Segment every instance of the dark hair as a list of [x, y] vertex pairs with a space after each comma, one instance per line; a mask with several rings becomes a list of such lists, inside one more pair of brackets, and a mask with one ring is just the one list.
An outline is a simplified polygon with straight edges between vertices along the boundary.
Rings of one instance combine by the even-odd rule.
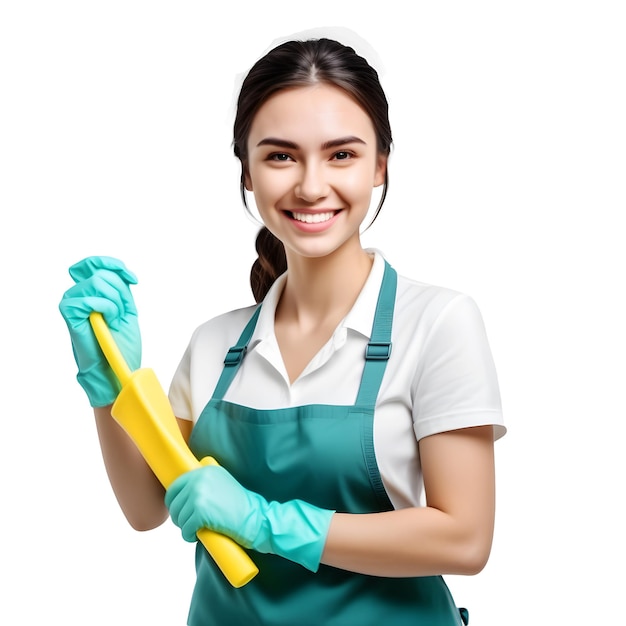
[[[245, 194], [245, 175], [247, 160], [247, 141], [255, 114], [270, 96], [283, 89], [325, 83], [337, 86], [353, 97], [358, 104], [366, 111], [373, 123], [376, 135], [378, 153], [388, 155], [391, 149], [392, 137], [388, 114], [388, 104], [376, 71], [350, 47], [333, 40], [323, 38], [303, 41], [290, 41], [277, 46], [255, 63], [245, 78], [239, 94], [235, 121], [233, 146], [235, 155], [240, 161], [242, 169], [240, 187], [244, 206], [248, 209]], [[252, 290], [257, 302], [261, 301], [276, 278], [287, 269], [285, 251], [281, 242], [263, 226], [257, 237], [256, 247], [259, 257], [253, 265], [250, 278]], [[386, 171], [382, 196], [372, 221], [377, 217], [385, 200], [388, 184], [388, 176]]]

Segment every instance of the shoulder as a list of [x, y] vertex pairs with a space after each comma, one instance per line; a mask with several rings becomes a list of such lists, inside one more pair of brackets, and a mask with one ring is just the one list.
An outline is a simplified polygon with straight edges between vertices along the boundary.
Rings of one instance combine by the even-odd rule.
[[474, 299], [467, 294], [453, 289], [425, 283], [399, 276], [393, 328], [393, 341], [400, 352], [406, 368], [413, 372], [414, 382], [426, 371], [440, 371], [449, 365], [454, 368], [461, 364], [477, 368], [481, 362], [487, 370], [492, 368], [489, 342], [482, 315]]
[[225, 353], [231, 346], [235, 344], [241, 333], [257, 307], [256, 305], [236, 309], [219, 315], [199, 325], [194, 331], [191, 338], [189, 346], [191, 351], [194, 352], [200, 348], [210, 347], [212, 351], [221, 349]]
[[476, 301], [470, 296], [457, 290], [418, 281], [399, 274], [396, 301], [395, 322], [402, 328], [406, 327], [414, 331], [419, 328], [423, 331], [433, 328], [444, 320], [449, 319], [467, 323], [483, 322]]

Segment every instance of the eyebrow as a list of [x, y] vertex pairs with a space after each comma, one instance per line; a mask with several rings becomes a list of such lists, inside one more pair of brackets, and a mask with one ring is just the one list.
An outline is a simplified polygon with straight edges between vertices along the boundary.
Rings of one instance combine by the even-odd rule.
[[[321, 147], [322, 150], [330, 149], [353, 143], [357, 143], [366, 145], [366, 142], [355, 136], [346, 136], [324, 142]], [[299, 145], [294, 142], [274, 137], [269, 137], [261, 140], [257, 145], [257, 147], [268, 145], [295, 150], [299, 149]]]

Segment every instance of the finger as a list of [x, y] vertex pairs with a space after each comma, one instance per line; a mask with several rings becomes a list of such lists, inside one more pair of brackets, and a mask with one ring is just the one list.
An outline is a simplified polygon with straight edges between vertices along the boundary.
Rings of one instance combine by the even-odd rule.
[[185, 497], [177, 497], [173, 502], [170, 511], [170, 516], [174, 524], [180, 528], [184, 539], [191, 542], [196, 541], [195, 536], [199, 526], [195, 509], [192, 503], [188, 501]]
[[177, 498], [184, 487], [185, 482], [180, 480], [184, 474], [175, 480], [166, 491], [164, 500], [172, 518], [175, 523], [178, 518], [181, 509], [184, 503], [184, 498]]
[[117, 294], [118, 298], [114, 298], [115, 303], [119, 303], [120, 315], [122, 317], [126, 314], [137, 314], [137, 310], [135, 304], [129, 285], [119, 274], [108, 270], [99, 270], [89, 279], [91, 288], [102, 291], [100, 292], [108, 297]]
[[198, 541], [197, 533], [201, 526], [198, 526], [194, 517], [193, 516], [190, 520], [181, 527], [181, 532], [184, 540], [191, 543]]
[[182, 525], [183, 521], [181, 517], [180, 513], [182, 509], [182, 505], [179, 500], [174, 499], [168, 508], [170, 517], [175, 525], [180, 527]]
[[70, 276], [77, 282], [84, 280], [92, 276], [99, 270], [107, 270], [117, 273], [127, 284], [137, 284], [137, 278], [134, 273], [129, 270], [122, 261], [113, 257], [105, 256], [92, 256], [84, 259], [71, 266], [69, 269]]
[[76, 298], [68, 297], [64, 297], [59, 305], [59, 309], [67, 324], [73, 329], [79, 329], [85, 324], [89, 324], [88, 320], [90, 313], [94, 311], [102, 313], [104, 317], [113, 320], [109, 325], [114, 330], [120, 325], [117, 320], [119, 316], [119, 310], [116, 304], [110, 300], [106, 298], [91, 296], [81, 296]]
[[[86, 313], [86, 317], [93, 309], [103, 314], [108, 325], [116, 331], [119, 327], [118, 320], [128, 314], [137, 315], [137, 310], [128, 285], [114, 272], [101, 270], [94, 275], [78, 283], [67, 290], [63, 296], [61, 303], [65, 300], [76, 300], [84, 297], [89, 307], [79, 307], [75, 313]], [[108, 300], [114, 307], [106, 304], [103, 300]], [[97, 304], [98, 308], [89, 308]]]

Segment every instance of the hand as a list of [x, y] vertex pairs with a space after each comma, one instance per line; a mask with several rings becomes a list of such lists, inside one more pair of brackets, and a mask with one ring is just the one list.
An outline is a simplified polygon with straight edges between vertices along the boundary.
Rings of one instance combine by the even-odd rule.
[[318, 569], [331, 518], [334, 512], [316, 507], [300, 500], [293, 500], [283, 503], [269, 502], [260, 495], [245, 489], [224, 467], [209, 465], [183, 474], [172, 483], [166, 493], [165, 502], [174, 523], [181, 528], [183, 537], [187, 541], [196, 541], [196, 532], [202, 528], [208, 528], [232, 538], [243, 546], [260, 552], [276, 554], [296, 562], [313, 571]]
[[104, 256], [92, 256], [79, 262], [69, 268], [69, 272], [76, 284], [65, 292], [59, 305], [60, 311], [67, 324], [78, 369], [77, 379], [85, 391], [92, 407], [105, 406], [114, 402], [120, 390], [120, 384], [108, 364], [97, 342], [89, 321], [89, 314], [93, 311], [101, 312], [131, 370], [138, 369], [141, 361], [141, 341], [135, 304], [129, 286], [138, 282], [135, 276], [120, 260]]

